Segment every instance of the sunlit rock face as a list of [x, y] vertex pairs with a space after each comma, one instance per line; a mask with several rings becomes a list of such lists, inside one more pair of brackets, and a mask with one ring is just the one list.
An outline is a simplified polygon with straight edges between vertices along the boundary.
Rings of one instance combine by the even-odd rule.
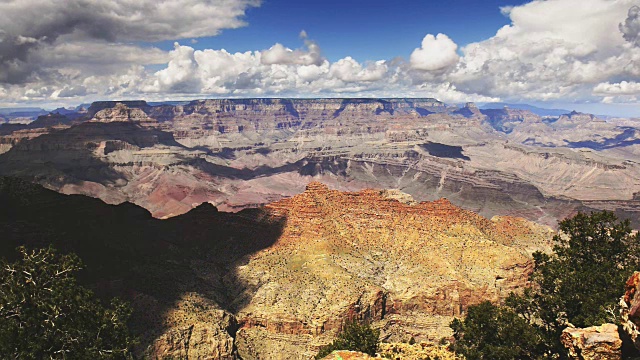
[[345, 318], [373, 321], [386, 341], [401, 342], [411, 338], [434, 341], [452, 334], [448, 325], [454, 316], [460, 316], [469, 306], [485, 300], [499, 301], [513, 291], [519, 291], [527, 286], [533, 266], [530, 254], [536, 250], [549, 251], [553, 232], [548, 228], [519, 218], [503, 217], [490, 220], [455, 206], [445, 199], [429, 202], [408, 204], [387, 196], [388, 192], [376, 190], [353, 192], [339, 192], [316, 182], [309, 184], [302, 194], [267, 205], [264, 209], [274, 216], [286, 218], [285, 226], [279, 239], [269, 248], [254, 254], [237, 271], [237, 277], [247, 284], [247, 299], [241, 292], [237, 301], [247, 303], [237, 313], [240, 329], [235, 337], [241, 358], [272, 358], [282, 351], [304, 358], [313, 354], [339, 330]]
[[204, 202], [212, 203], [225, 212], [262, 205], [301, 193], [309, 181], [319, 180], [341, 190], [357, 190], [367, 188], [398, 189], [419, 201], [447, 198], [454, 204], [489, 217], [496, 215], [515, 215], [553, 226], [557, 221], [580, 210], [599, 209], [616, 210], [620, 216], [637, 221], [640, 204], [640, 128], [633, 120], [608, 122], [588, 114], [572, 113], [556, 117], [540, 117], [526, 110], [498, 109], [481, 110], [471, 102], [460, 108], [446, 105], [434, 99], [218, 99], [194, 101], [180, 105], [151, 106], [143, 101], [117, 102], [98, 102], [79, 112], [43, 116], [29, 125], [11, 124], [0, 127], [0, 174], [20, 176], [64, 193], [77, 193], [98, 197], [109, 203], [133, 202], [148, 209], [155, 217], [162, 218], [179, 215]]

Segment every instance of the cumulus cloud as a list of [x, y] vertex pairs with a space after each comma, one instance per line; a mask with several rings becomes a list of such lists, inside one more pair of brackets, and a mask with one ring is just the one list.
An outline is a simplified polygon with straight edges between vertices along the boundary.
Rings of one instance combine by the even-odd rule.
[[197, 92], [200, 86], [200, 79], [194, 74], [198, 66], [194, 56], [194, 51], [193, 47], [183, 46], [176, 42], [174, 45], [174, 50], [170, 52], [171, 59], [168, 63], [166, 68], [155, 73], [155, 81], [152, 87], [159, 92], [167, 92], [190, 93]]
[[116, 0], [112, 1], [92, 0], [68, 0], [63, 3], [47, 0], [0, 1], [0, 13], [3, 17], [0, 29], [0, 83], [14, 84], [24, 82], [46, 71], [34, 59], [33, 53], [42, 48], [73, 41], [90, 39], [113, 43], [133, 41], [156, 41], [217, 35], [222, 29], [238, 28], [245, 25], [242, 19], [247, 8], [259, 5], [260, 0], [227, 0], [223, 1], [209, 0], [176, 0], [159, 2], [155, 0]]
[[329, 75], [344, 82], [371, 82], [381, 80], [385, 75], [387, 71], [387, 67], [384, 61], [380, 61], [368, 64], [367, 66], [363, 66], [351, 57], [347, 57], [332, 64], [329, 71]]
[[277, 43], [267, 50], [261, 52], [261, 62], [266, 65], [279, 64], [317, 65], [321, 64], [324, 59], [321, 54], [321, 49], [315, 42], [307, 40], [305, 42], [306, 49], [293, 50], [285, 47], [281, 44]]
[[267, 65], [280, 64], [313, 65], [319, 65], [323, 63], [324, 59], [320, 46], [314, 41], [309, 39], [306, 31], [302, 30], [299, 34], [300, 39], [304, 40], [304, 48], [295, 50], [290, 49], [279, 43], [277, 43], [267, 50], [261, 51], [261, 63]]
[[619, 28], [623, 35], [624, 39], [637, 46], [640, 46], [640, 6], [633, 6], [628, 10], [628, 15], [624, 23], [619, 23]]
[[413, 69], [428, 71], [438, 71], [443, 70], [457, 63], [459, 58], [456, 52], [458, 47], [456, 43], [451, 40], [447, 35], [439, 33], [435, 36], [431, 34], [426, 35], [422, 41], [421, 48], [416, 48], [412, 53], [410, 57], [410, 63]]
[[456, 85], [461, 91], [516, 100], [554, 100], [558, 99], [588, 101], [598, 101], [591, 90], [595, 85], [616, 78], [637, 79], [640, 75], [640, 53], [637, 47], [628, 46], [619, 29], [619, 25], [627, 16], [635, 0], [555, 0], [543, 1], [538, 0], [502, 10], [511, 20], [511, 24], [499, 29], [495, 36], [480, 42], [470, 44], [461, 49], [463, 54], [457, 67], [447, 74], [447, 79]]
[[53, 99], [78, 97], [87, 95], [87, 88], [81, 85], [79, 86], [65, 86], [64, 88], [56, 90], [51, 94], [51, 98]]
[[142, 46], [133, 41], [181, 40], [184, 45], [199, 37], [214, 35], [224, 29], [243, 26], [243, 15], [247, 8], [259, 5], [259, 0], [174, 0], [157, 3], [151, 0], [119, 0], [108, 2], [93, 0], [68, 0], [68, 9], [55, 8], [50, 0], [0, 1], [0, 12], [8, 19], [0, 25], [0, 99], [6, 102], [106, 98], [186, 98], [216, 96], [400, 96], [433, 97], [450, 102], [479, 101], [552, 101], [627, 102], [638, 97], [640, 80], [639, 11], [636, 0], [535, 0], [523, 5], [500, 8], [512, 23], [497, 30], [493, 37], [461, 47], [445, 34], [427, 34], [407, 59], [358, 61], [347, 54], [334, 62], [325, 58], [319, 45], [302, 29], [299, 35], [303, 46], [293, 49], [277, 42], [268, 49], [234, 53], [216, 49], [198, 49], [176, 43], [172, 51], [164, 51], [152, 46]]
[[146, 80], [143, 91], [152, 93], [177, 92], [199, 94], [232, 95], [253, 93], [258, 95], [304, 92], [308, 93], [331, 92], [350, 92], [369, 89], [378, 85], [372, 84], [384, 80], [388, 69], [385, 61], [380, 61], [362, 64], [350, 57], [339, 60], [331, 65], [325, 58], [318, 64], [307, 62], [281, 61], [277, 62], [265, 61], [263, 52], [230, 53], [224, 50], [196, 50], [190, 47], [176, 44], [166, 68], [158, 71]]
[[640, 95], [640, 82], [632, 82], [622, 81], [619, 83], [608, 83], [610, 82], [601, 83], [594, 87], [593, 92], [599, 95]]

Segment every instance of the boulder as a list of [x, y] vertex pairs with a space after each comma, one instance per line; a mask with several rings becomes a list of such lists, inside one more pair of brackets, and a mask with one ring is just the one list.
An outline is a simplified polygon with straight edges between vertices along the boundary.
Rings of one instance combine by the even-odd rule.
[[322, 359], [325, 360], [357, 360], [374, 359], [370, 355], [363, 353], [354, 351], [340, 350], [336, 350], [327, 356]]
[[571, 359], [592, 360], [616, 360], [622, 358], [622, 343], [618, 331], [618, 326], [614, 324], [602, 324], [604, 325], [585, 328], [580, 328], [568, 327], [562, 332], [561, 339], [562, 344], [567, 348]]
[[626, 335], [628, 335], [636, 349], [640, 350], [640, 332], [638, 328], [640, 325], [640, 311], [638, 311], [640, 304], [640, 293], [639, 289], [640, 283], [640, 272], [635, 272], [626, 283], [625, 288], [625, 293], [621, 299], [619, 304], [621, 308], [621, 321], [622, 329]]

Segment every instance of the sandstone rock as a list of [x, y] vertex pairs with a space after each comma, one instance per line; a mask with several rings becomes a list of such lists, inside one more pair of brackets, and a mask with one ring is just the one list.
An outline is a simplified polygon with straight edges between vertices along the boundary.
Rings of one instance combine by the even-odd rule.
[[460, 360], [462, 357], [457, 356], [447, 348], [447, 346], [424, 342], [413, 344], [413, 345], [405, 343], [381, 343], [379, 352], [382, 358], [397, 360], [414, 359], [429, 359], [452, 360]]
[[527, 286], [532, 266], [525, 240], [544, 236], [549, 242], [552, 232], [535, 233], [535, 227], [509, 228], [454, 206], [447, 199], [411, 205], [389, 198], [387, 192], [374, 190], [347, 193], [332, 190], [322, 183], [310, 183], [302, 194], [270, 204], [264, 208], [274, 216], [286, 217], [287, 221], [281, 235], [273, 246], [252, 255], [234, 274], [249, 286], [250, 296], [240, 293], [235, 301], [248, 303], [237, 312], [241, 328], [236, 337], [239, 354], [244, 358], [267, 358], [286, 351], [300, 358], [311, 356], [340, 330], [345, 318], [372, 321], [380, 330], [385, 341], [403, 341], [409, 338], [436, 341], [450, 334], [449, 322], [464, 312], [468, 306], [486, 299], [496, 301]]
[[625, 293], [620, 300], [621, 314], [622, 321], [621, 322], [623, 331], [628, 335], [636, 349], [640, 350], [640, 310], [640, 272], [635, 272], [627, 281], [625, 285]]
[[359, 360], [374, 359], [369, 355], [364, 353], [353, 351], [341, 350], [337, 350], [322, 359], [327, 360]]
[[614, 324], [605, 324], [586, 328], [574, 328], [570, 327], [563, 330], [561, 337], [561, 341], [568, 350], [569, 354], [572, 359], [596, 360], [618, 360], [622, 358], [622, 343], [618, 331], [618, 326]]
[[172, 329], [155, 340], [152, 350], [149, 351], [148, 356], [153, 359], [177, 358], [178, 359], [220, 359], [227, 360], [236, 359], [234, 348], [234, 339], [227, 333], [223, 331], [215, 324], [196, 324], [185, 328]]
[[[173, 358], [198, 359], [220, 359], [229, 360], [237, 358], [234, 341], [237, 325], [235, 317], [227, 312], [218, 308], [217, 304], [199, 294], [191, 293], [185, 295], [159, 319], [147, 319], [146, 322], [150, 325], [159, 320], [166, 329], [164, 333], [156, 337], [152, 344], [145, 352], [147, 357], [155, 359]], [[145, 299], [147, 303], [141, 304], [136, 300], [136, 305], [146, 305], [147, 316], [152, 316], [154, 311], [154, 299]]]
[[[553, 235], [523, 220], [508, 217], [493, 221], [455, 206], [448, 200], [407, 204], [388, 197], [385, 191], [371, 189], [354, 192], [336, 191], [321, 183], [309, 183], [304, 193], [262, 208], [230, 213], [218, 211], [210, 204], [201, 205], [186, 214], [162, 221], [151, 217], [147, 211], [132, 204], [113, 206], [82, 196], [64, 196], [20, 180], [0, 178], [0, 214], [0, 228], [7, 249], [23, 244], [35, 247], [38, 241], [51, 241], [77, 253], [98, 278], [95, 289], [106, 298], [113, 294], [130, 300], [134, 309], [132, 327], [142, 341], [135, 354], [150, 358], [173, 357], [210, 357], [231, 358], [237, 354], [244, 359], [312, 359], [321, 346], [330, 343], [348, 319], [366, 320], [382, 331], [380, 340], [388, 342], [418, 341], [433, 342], [452, 334], [448, 324], [454, 316], [461, 316], [469, 306], [484, 300], [500, 301], [511, 292], [527, 287], [532, 265], [527, 239], [538, 242]], [[86, 227], [95, 230], [90, 243], [86, 242]], [[51, 238], [52, 234], [65, 233], [64, 239]], [[110, 123], [99, 126], [123, 125], [129, 123]]]
[[145, 126], [154, 126], [158, 122], [151, 118], [140, 108], [136, 107], [130, 108], [124, 103], [118, 102], [111, 108], [107, 107], [95, 113], [92, 120], [98, 122], [135, 122]]

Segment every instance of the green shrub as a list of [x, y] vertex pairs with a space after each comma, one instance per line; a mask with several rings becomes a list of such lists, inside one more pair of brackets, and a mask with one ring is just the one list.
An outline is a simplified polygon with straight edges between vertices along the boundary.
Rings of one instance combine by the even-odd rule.
[[469, 307], [465, 320], [454, 320], [450, 325], [454, 332], [455, 343], [452, 349], [469, 359], [537, 359], [566, 357], [566, 351], [560, 342], [560, 334], [569, 322], [579, 327], [587, 327], [617, 320], [617, 301], [623, 292], [626, 279], [636, 270], [640, 269], [640, 236], [632, 234], [629, 221], [619, 221], [613, 213], [604, 211], [588, 214], [578, 213], [575, 217], [561, 221], [559, 225], [561, 235], [554, 236], [555, 244], [552, 254], [534, 252], [535, 269], [531, 277], [534, 285], [519, 295], [510, 294], [503, 307], [485, 303]]
[[132, 357], [130, 352], [133, 342], [126, 324], [131, 312], [130, 307], [124, 303], [114, 299], [108, 307], [103, 307], [90, 291], [77, 284], [74, 276], [82, 267], [76, 255], [59, 255], [51, 248], [33, 251], [28, 251], [23, 248], [18, 248], [23, 258], [14, 263], [2, 262], [0, 272], [0, 358], [8, 359], [122, 359]]
[[380, 331], [372, 328], [368, 323], [360, 323], [356, 321], [351, 321], [346, 323], [342, 330], [333, 342], [321, 348], [319, 352], [316, 356], [316, 359], [321, 359], [336, 350], [344, 350], [357, 351], [374, 356], [378, 350], [379, 339]]
[[455, 341], [451, 347], [455, 352], [464, 356], [467, 360], [486, 359], [502, 360], [521, 359], [536, 359], [545, 352], [544, 336], [541, 332], [509, 308], [496, 306], [487, 301], [478, 305], [469, 307], [467, 315], [464, 320], [455, 319], [450, 325], [454, 332]]

